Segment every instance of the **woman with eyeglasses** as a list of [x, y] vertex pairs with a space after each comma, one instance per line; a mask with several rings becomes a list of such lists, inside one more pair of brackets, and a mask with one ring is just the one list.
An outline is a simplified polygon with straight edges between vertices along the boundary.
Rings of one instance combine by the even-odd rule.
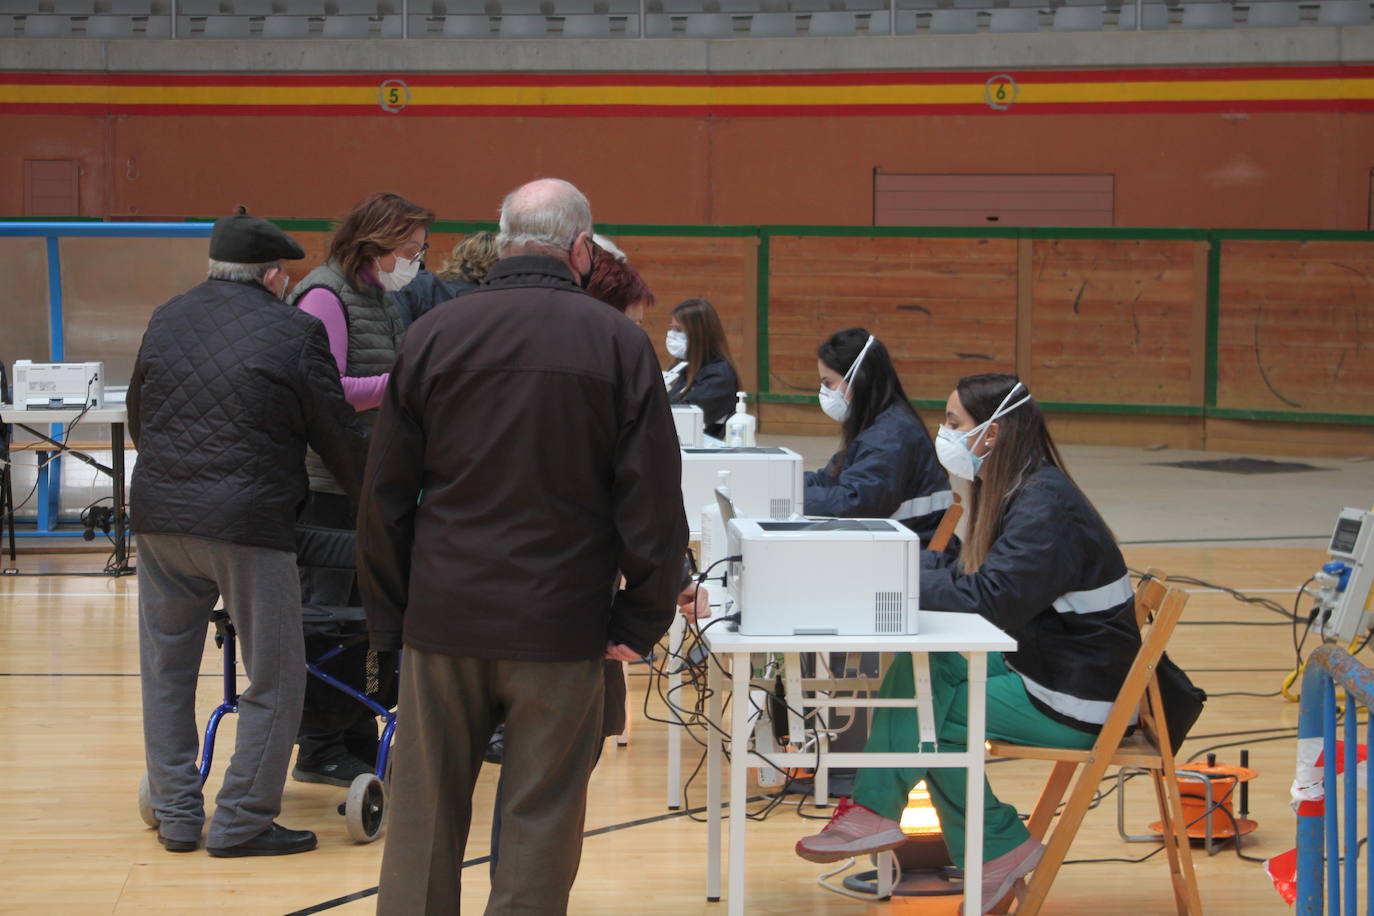
[[[427, 247], [427, 233], [435, 213], [392, 193], [380, 192], [363, 199], [336, 227], [326, 262], [307, 273], [287, 300], [323, 322], [346, 396], [365, 429], [372, 429], [406, 326], [386, 294], [403, 289], [417, 274]], [[313, 678], [309, 682], [298, 739], [300, 752], [292, 775], [296, 780], [346, 786], [359, 774], [373, 769], [366, 758], [376, 753], [375, 719], [363, 706]], [[354, 531], [357, 516], [344, 491], [316, 453], [309, 451], [305, 459], [310, 488], [299, 522], [305, 525]], [[352, 570], [301, 569], [303, 603], [325, 607], [360, 606]], [[353, 683], [357, 671], [333, 669], [335, 676]], [[332, 664], [350, 664], [342, 656]]]

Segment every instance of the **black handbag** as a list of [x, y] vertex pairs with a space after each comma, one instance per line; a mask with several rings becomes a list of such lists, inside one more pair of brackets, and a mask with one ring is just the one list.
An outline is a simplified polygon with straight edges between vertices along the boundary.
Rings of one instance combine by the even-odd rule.
[[1164, 717], [1168, 731], [1172, 751], [1176, 754], [1193, 726], [1201, 715], [1207, 694], [1191, 682], [1184, 671], [1173, 662], [1166, 653], [1161, 658], [1157, 672]]

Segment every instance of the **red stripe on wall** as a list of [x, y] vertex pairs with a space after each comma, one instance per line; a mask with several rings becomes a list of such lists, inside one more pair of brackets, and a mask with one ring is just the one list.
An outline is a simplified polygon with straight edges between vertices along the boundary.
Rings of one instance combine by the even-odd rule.
[[1070, 103], [1025, 104], [1005, 112], [982, 105], [757, 106], [633, 106], [629, 105], [531, 106], [414, 106], [394, 115], [372, 106], [342, 105], [295, 106], [291, 105], [109, 105], [78, 103], [51, 104], [21, 103], [0, 105], [0, 114], [166, 116], [345, 117], [513, 117], [536, 118], [609, 117], [699, 118], [704, 117], [805, 117], [974, 116], [997, 117], [1074, 114], [1123, 114], [1127, 115], [1201, 113], [1374, 112], [1374, 100], [1282, 100], [1276, 101], [1210, 102]]
[[173, 86], [375, 86], [387, 79], [401, 79], [413, 87], [436, 86], [795, 86], [910, 85], [965, 85], [981, 83], [994, 76], [1009, 73], [1022, 84], [1059, 83], [1230, 81], [1277, 79], [1302, 80], [1374, 77], [1374, 65], [1335, 65], [1325, 66], [1141, 69], [1055, 70], [757, 74], [499, 74], [281, 74], [93, 74], [18, 72], [0, 75], [0, 82], [16, 85]]

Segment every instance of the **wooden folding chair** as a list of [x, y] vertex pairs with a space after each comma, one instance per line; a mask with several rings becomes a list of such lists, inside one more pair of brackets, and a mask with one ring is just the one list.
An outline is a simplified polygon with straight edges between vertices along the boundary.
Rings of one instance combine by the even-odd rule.
[[930, 544], [925, 545], [925, 549], [944, 552], [963, 514], [963, 509], [959, 495], [956, 492], [953, 496], [953, 504], [946, 509], [941, 521], [931, 539]]
[[[1046, 846], [1046, 850], [1015, 910], [1016, 916], [1035, 916], [1039, 913], [1084, 817], [1109, 766], [1130, 766], [1149, 771], [1154, 785], [1177, 911], [1182, 916], [1201, 916], [1202, 908], [1183, 814], [1174, 760], [1158, 686], [1157, 667], [1188, 598], [1183, 590], [1165, 587], [1161, 573], [1151, 569], [1135, 592], [1136, 621], [1141, 625], [1142, 644], [1092, 750], [1075, 750], [990, 742], [990, 753], [996, 757], [1054, 761], [1054, 767], [1027, 825], [1031, 835], [1042, 842], [1076, 770], [1078, 776]], [[1135, 733], [1128, 738], [1125, 733], [1138, 711], [1139, 719]], [[1007, 905], [993, 912], [1006, 912]]]

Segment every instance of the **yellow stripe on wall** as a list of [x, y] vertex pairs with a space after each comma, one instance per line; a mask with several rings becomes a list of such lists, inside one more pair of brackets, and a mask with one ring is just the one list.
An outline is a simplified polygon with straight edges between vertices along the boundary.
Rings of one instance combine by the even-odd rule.
[[[737, 106], [863, 106], [979, 105], [985, 102], [985, 86], [982, 82], [959, 85], [725, 86], [411, 86], [409, 106], [480, 106], [503, 107], [588, 106], [730, 107]], [[1373, 79], [1178, 81], [1021, 84], [1014, 102], [1015, 107], [1038, 104], [1184, 102], [1374, 100]], [[105, 86], [0, 84], [0, 104], [261, 106], [377, 106], [378, 88], [367, 86]]]

